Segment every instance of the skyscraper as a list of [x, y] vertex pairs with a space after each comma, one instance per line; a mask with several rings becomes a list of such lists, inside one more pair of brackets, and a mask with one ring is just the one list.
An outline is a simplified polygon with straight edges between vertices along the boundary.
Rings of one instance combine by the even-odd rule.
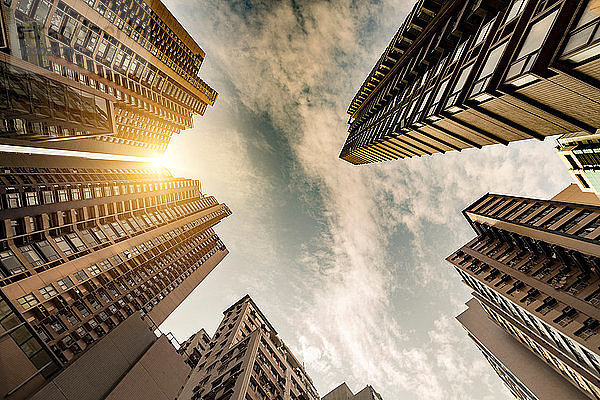
[[559, 399], [582, 400], [589, 399], [586, 395], [578, 390], [553, 369], [490, 319], [480, 303], [476, 299], [472, 299], [467, 303], [468, 309], [459, 315], [457, 319], [468, 333], [470, 337], [511, 392], [519, 400], [550, 400]]
[[299, 361], [293, 355], [290, 350], [278, 336], [275, 330], [250, 297], [247, 295], [224, 311], [224, 317], [209, 345], [210, 349], [204, 353], [197, 367], [193, 371], [177, 400], [230, 400], [262, 399], [269, 398], [275, 400], [318, 400], [319, 396], [310, 378]]
[[[463, 213], [478, 236], [446, 259], [453, 265], [491, 320], [558, 374], [589, 398], [600, 399], [600, 274], [600, 202], [594, 194], [580, 192], [576, 185], [572, 185], [550, 200], [542, 200], [494, 194], [487, 194], [468, 207]], [[522, 399], [554, 399], [548, 391], [535, 392], [529, 382], [532, 378], [527, 368], [520, 367], [512, 369], [505, 363], [498, 370], [514, 392], [518, 392]], [[504, 340], [473, 323], [473, 319], [462, 315], [464, 325], [473, 335], [480, 348], [488, 348], [488, 344]], [[506, 355], [495, 355], [491, 349], [486, 356], [496, 368]], [[557, 379], [550, 379], [545, 372], [543, 378], [551, 382]], [[521, 357], [518, 352], [513, 357]]]
[[130, 0], [119, 1], [99, 0], [35, 0], [5, 0], [0, 11], [0, 143], [144, 156], [155, 156], [163, 153], [172, 135], [192, 126], [192, 115], [204, 113], [208, 105], [213, 105], [218, 94], [198, 77], [205, 53], [160, 1]]
[[23, 398], [95, 345], [104, 336], [132, 316], [138, 313], [155, 328], [175, 309], [228, 253], [212, 227], [231, 213], [227, 206], [201, 192], [198, 181], [173, 177], [165, 168], [153, 168], [141, 163], [39, 155], [10, 154], [2, 153], [0, 164], [0, 289], [1, 303], [0, 324], [3, 338], [2, 359], [11, 359], [12, 369], [0, 369], [0, 394], [13, 393], [11, 398]]
[[577, 132], [594, 133], [600, 125], [598, 118], [600, 93], [598, 68], [600, 49], [595, 31], [600, 23], [597, 6], [594, 1], [544, 0], [481, 1], [473, 0], [419, 0], [366, 79], [349, 106], [349, 134], [339, 157], [355, 165], [485, 146], [533, 138], [542, 140], [547, 136]]

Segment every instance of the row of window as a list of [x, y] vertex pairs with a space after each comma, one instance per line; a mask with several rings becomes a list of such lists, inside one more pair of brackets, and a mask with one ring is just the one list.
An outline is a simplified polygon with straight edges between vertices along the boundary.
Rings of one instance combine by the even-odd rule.
[[[55, 246], [51, 245], [47, 238], [19, 247], [21, 254], [34, 268], [63, 259], [56, 250], [57, 247], [66, 257], [85, 255], [89, 250], [90, 246], [95, 247], [111, 241], [116, 242], [139, 234], [144, 231], [181, 218], [204, 209], [199, 200], [190, 203], [177, 205], [171, 209], [167, 208], [163, 210], [151, 212], [147, 211], [143, 214], [115, 220], [111, 222], [100, 223], [101, 227], [95, 226], [79, 230], [79, 234], [74, 231], [61, 236], [52, 237]], [[0, 276], [11, 276], [28, 270], [11, 249], [0, 252]], [[222, 208], [217, 212], [212, 212], [199, 219], [200, 223], [204, 223], [223, 214], [228, 215], [228, 208]]]
[[[49, 187], [43, 188], [39, 191], [35, 190], [37, 188], [29, 188], [25, 187], [23, 192], [16, 191], [7, 193], [3, 195], [3, 201], [5, 208], [11, 209], [46, 204], [52, 204], [58, 202], [65, 202], [109, 197], [130, 194], [155, 192], [163, 189], [163, 183], [136, 184], [105, 186], [98, 185], [77, 186], [73, 186], [69, 188]], [[165, 183], [164, 187], [173, 186], [184, 187], [179, 181]], [[186, 186], [190, 186], [193, 181], [188, 181]]]
[[[541, 337], [560, 352], [564, 354], [596, 376], [600, 376], [600, 356], [596, 354], [590, 349], [583, 346], [530, 312], [521, 306], [475, 279], [468, 274], [457, 268], [457, 270], [466, 283], [475, 291], [494, 304], [513, 318], [518, 321]], [[563, 310], [563, 314], [570, 318], [571, 312]], [[560, 319], [556, 318], [557, 322], [560, 326]]]
[[535, 341], [514, 325], [494, 311], [486, 305], [482, 304], [484, 308], [490, 317], [494, 321], [537, 355], [544, 360], [556, 370], [569, 378], [581, 389], [585, 392], [591, 395], [596, 399], [600, 399], [600, 389], [568, 365]]
[[[91, 316], [90, 306], [103, 323], [107, 316], [106, 311], [116, 315], [119, 307], [127, 309], [125, 299], [136, 309], [141, 309], [145, 301], [151, 305], [145, 309], [151, 309], [156, 294], [163, 294], [162, 298], [177, 286], [222, 246], [212, 231], [195, 236], [194, 231], [190, 231], [190, 240], [176, 240], [174, 248], [167, 248], [162, 258], [154, 258], [154, 264], [143, 264], [132, 271], [125, 267], [126, 274], [117, 279], [118, 274], [100, 271], [98, 264], [89, 268], [87, 273], [83, 270], [77, 272], [73, 275], [77, 281], [81, 280], [91, 293], [85, 298], [87, 304], [82, 301], [75, 303], [78, 315], [62, 306], [59, 314], [64, 319], [51, 317], [47, 322], [49, 327], [57, 335], [61, 335], [68, 331], [65, 322], [75, 328], [84, 320], [90, 329], [96, 326], [89, 326], [95, 319], [85, 320]], [[75, 294], [82, 292], [76, 287], [72, 287], [73, 278], [67, 277], [56, 283], [62, 288], [65, 282], [69, 282], [64, 290], [71, 290]], [[213, 244], [208, 252], [202, 250], [204, 240], [210, 240]], [[171, 251], [188, 252], [179, 259], [174, 259], [171, 255]], [[40, 293], [56, 291], [56, 286], [41, 288]], [[99, 311], [103, 305], [99, 302], [98, 297], [108, 308], [104, 311]], [[101, 283], [100, 288], [92, 281], [92, 276]], [[70, 340], [69, 334], [58, 341]], [[200, 223], [192, 224], [189, 227], [199, 227]], [[46, 339], [50, 342], [54, 339], [47, 335]], [[177, 235], [179, 239], [185, 238], [181, 233]], [[103, 265], [103, 268], [113, 268], [108, 266]], [[137, 299], [144, 299], [141, 303]]]

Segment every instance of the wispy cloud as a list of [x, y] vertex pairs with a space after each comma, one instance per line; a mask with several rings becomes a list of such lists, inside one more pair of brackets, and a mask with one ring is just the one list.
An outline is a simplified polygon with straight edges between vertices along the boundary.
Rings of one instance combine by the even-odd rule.
[[[265, 265], [252, 268], [254, 278], [268, 283], [247, 282], [259, 295], [281, 303], [281, 308], [269, 303], [268, 308], [277, 314], [267, 314], [279, 322], [278, 328], [305, 363], [322, 394], [345, 380], [355, 388], [368, 383], [374, 385], [386, 399], [501, 399], [506, 397], [491, 369], [470, 343], [453, 318], [469, 295], [457, 276], [441, 260], [451, 251], [473, 236], [459, 211], [487, 191], [546, 196], [566, 184], [567, 176], [548, 143], [528, 142], [354, 168], [337, 158], [346, 135], [345, 106], [411, 7], [411, 1], [247, 1], [223, 2], [218, 0], [188, 4], [188, 0], [172, 0], [168, 2], [208, 52], [205, 73], [222, 93], [216, 110], [210, 110], [200, 126], [207, 131], [200, 141], [212, 149], [202, 153], [214, 158], [214, 171], [198, 170], [197, 166], [188, 167], [202, 176], [203, 173], [222, 177], [215, 180], [224, 183], [213, 191], [231, 204], [238, 222], [222, 234], [231, 249], [241, 252], [237, 259], [256, 260], [265, 240], [273, 244], [265, 251], [272, 255], [258, 261]], [[277, 154], [285, 149], [285, 156], [278, 155], [287, 169], [288, 187], [315, 226], [301, 236], [279, 211], [274, 192], [282, 188], [271, 181], [277, 166], [263, 164], [251, 154]], [[244, 120], [232, 115], [232, 122], [225, 115], [248, 112], [267, 120], [274, 128], [272, 136], [264, 136], [255, 127], [245, 132]], [[210, 112], [221, 115], [216, 128], [233, 126], [234, 130], [221, 133], [207, 128], [212, 122]], [[235, 191], [224, 187], [229, 178]]]

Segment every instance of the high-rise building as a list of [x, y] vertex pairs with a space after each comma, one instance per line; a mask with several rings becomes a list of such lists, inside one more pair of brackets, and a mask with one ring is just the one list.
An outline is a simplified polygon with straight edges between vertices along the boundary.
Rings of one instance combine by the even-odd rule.
[[600, 134], [595, 133], [593, 134], [579, 132], [571, 134], [566, 134], [557, 139], [558, 144], [556, 148], [558, 153], [582, 191], [594, 193], [600, 197]]
[[[600, 201], [594, 194], [581, 192], [576, 185], [572, 185], [550, 200], [543, 200], [494, 194], [487, 194], [465, 209], [463, 214], [476, 232], [477, 236], [447, 259], [456, 269], [490, 319], [518, 342], [589, 398], [600, 400], [600, 251]], [[482, 348], [488, 348], [486, 356], [509, 384], [512, 390], [524, 399], [555, 399], [546, 391], [536, 392], [530, 384], [531, 374], [525, 367], [511, 368], [508, 362], [502, 361], [508, 354], [487, 347], [495, 340], [475, 324], [466, 322], [463, 315], [463, 323]], [[513, 357], [523, 357], [516, 352]]]
[[130, 155], [155, 156], [164, 152], [172, 135], [192, 126], [192, 115], [204, 113], [208, 105], [213, 105], [218, 94], [198, 77], [205, 53], [160, 1], [134, 0], [115, 1], [103, 0], [5, 0], [0, 8], [0, 143]]
[[340, 385], [324, 396], [323, 396], [322, 400], [382, 400], [381, 396], [374, 390], [372, 386], [368, 385], [362, 390], [355, 394], [351, 391], [345, 382]]
[[209, 347], [211, 338], [203, 328], [201, 330], [190, 336], [186, 341], [182, 343], [177, 351], [184, 357], [187, 364], [192, 368], [196, 366], [202, 355]]
[[485, 146], [533, 138], [542, 140], [547, 136], [577, 132], [594, 133], [600, 124], [599, 46], [596, 31], [600, 21], [596, 1], [575, 0], [510, 0], [491, 1], [469, 0], [419, 0], [369, 74], [349, 106], [349, 134], [339, 157], [355, 165]]
[[82, 158], [2, 153], [0, 157], [0, 359], [11, 360], [9, 368], [0, 368], [0, 397], [11, 394], [11, 400], [24, 398], [75, 360], [131, 316], [138, 313], [155, 328], [175, 309], [228, 253], [212, 227], [231, 213], [227, 206], [201, 192], [198, 181], [173, 177], [165, 168], [154, 168], [142, 163], [86, 159]]
[[318, 400], [319, 396], [303, 366], [294, 356], [290, 350], [278, 336], [275, 330], [250, 297], [246, 295], [226, 310], [222, 321], [212, 338], [209, 347], [192, 373], [177, 400], [255, 400], [268, 398], [275, 400]]
[[589, 399], [586, 395], [567, 382], [564, 378], [543, 361], [527, 349], [504, 330], [490, 320], [480, 303], [476, 299], [472, 299], [467, 303], [468, 309], [459, 315], [457, 319], [465, 329], [470, 337], [511, 392], [519, 400], [552, 400], [559, 399], [582, 400]]

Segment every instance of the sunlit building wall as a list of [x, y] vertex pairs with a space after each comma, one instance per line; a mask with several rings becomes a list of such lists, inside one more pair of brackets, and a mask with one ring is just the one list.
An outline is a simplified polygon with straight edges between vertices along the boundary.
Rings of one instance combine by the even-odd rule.
[[[157, 328], [228, 253], [225, 247], [212, 228], [231, 213], [227, 206], [201, 192], [198, 181], [173, 177], [167, 169], [134, 162], [94, 160], [82, 158], [2, 153], [0, 159], [0, 353], [2, 360], [11, 360], [9, 366], [0, 369], [0, 396], [15, 399], [26, 398], [63, 369], [84, 355], [124, 322], [139, 314], [150, 327]], [[109, 360], [115, 355], [108, 351], [95, 356]], [[80, 391], [94, 384], [92, 380], [82, 380]]]
[[1, 8], [0, 73], [0, 144], [24, 144], [65, 149], [149, 156], [155, 156], [164, 152], [172, 135], [192, 126], [192, 115], [204, 113], [208, 105], [213, 105], [218, 94], [198, 76], [205, 53], [160, 1], [128, 0], [123, 1], [97, 0], [4, 0]]
[[349, 134], [339, 157], [355, 165], [474, 148], [534, 138], [542, 141], [547, 136], [577, 132], [594, 133], [600, 125], [600, 98], [599, 73], [600, 37], [597, 33], [600, 20], [595, 2], [563, 0], [461, 1], [419, 0], [349, 105]]

